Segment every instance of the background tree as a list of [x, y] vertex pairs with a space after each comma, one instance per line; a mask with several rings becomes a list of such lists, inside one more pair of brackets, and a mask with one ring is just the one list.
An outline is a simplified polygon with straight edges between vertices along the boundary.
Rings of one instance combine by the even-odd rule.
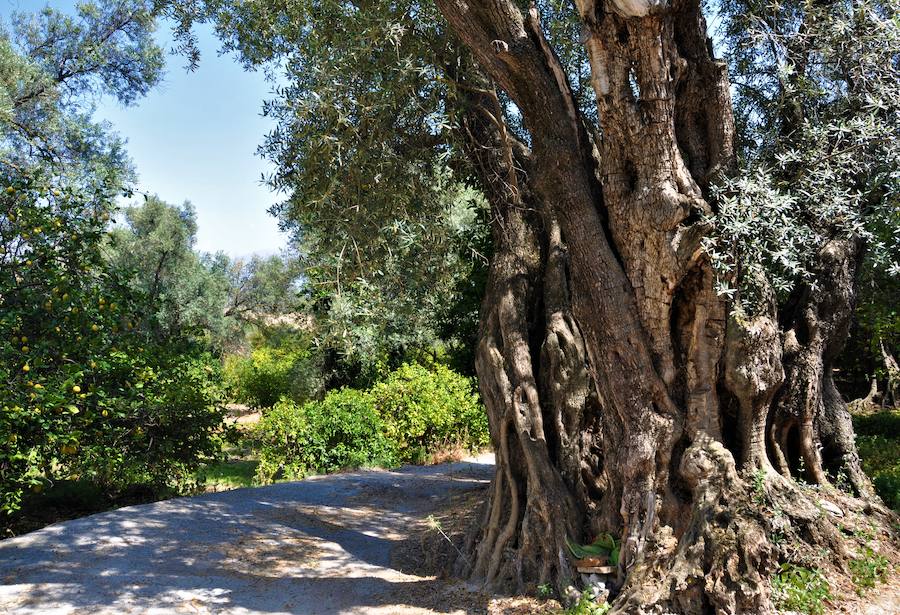
[[198, 254], [194, 249], [197, 227], [195, 210], [188, 202], [179, 207], [170, 205], [151, 195], [141, 204], [124, 208], [124, 225], [114, 229], [110, 234], [109, 257], [114, 266], [131, 273], [131, 287], [138, 292], [145, 294], [156, 309], [144, 316], [146, 326], [161, 341], [183, 331], [193, 331], [210, 335], [219, 347], [233, 334], [236, 325], [226, 312], [230, 287], [224, 262], [211, 256]]
[[238, 259], [224, 263], [223, 255], [217, 255], [216, 259], [223, 259], [223, 265], [228, 272], [230, 291], [225, 316], [252, 322], [267, 315], [279, 315], [294, 312], [298, 309], [298, 279], [300, 275], [297, 258], [288, 253], [265, 258], [255, 255], [248, 259]]

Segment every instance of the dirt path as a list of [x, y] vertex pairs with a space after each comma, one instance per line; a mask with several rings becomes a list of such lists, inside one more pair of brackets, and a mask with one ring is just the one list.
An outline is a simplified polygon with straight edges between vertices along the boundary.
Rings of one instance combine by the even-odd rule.
[[465, 462], [392, 471], [360, 472], [319, 477], [304, 481], [183, 498], [125, 508], [50, 526], [35, 532], [0, 542], [0, 613], [32, 614], [219, 613], [254, 614], [295, 613], [409, 614], [485, 612], [487, 598], [458, 583], [405, 574], [390, 567], [391, 551], [449, 497], [486, 486], [492, 474], [492, 455]]

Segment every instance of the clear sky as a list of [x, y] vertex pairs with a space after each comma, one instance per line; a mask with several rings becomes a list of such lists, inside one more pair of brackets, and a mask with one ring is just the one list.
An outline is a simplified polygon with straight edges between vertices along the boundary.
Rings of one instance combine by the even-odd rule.
[[[218, 42], [209, 28], [202, 27], [197, 30], [202, 57], [199, 69], [191, 73], [184, 71], [184, 58], [170, 56], [164, 82], [134, 106], [124, 108], [113, 100], [100, 100], [95, 118], [110, 120], [116, 131], [128, 141], [128, 150], [135, 163], [139, 176], [138, 190], [157, 194], [167, 202], [178, 203], [188, 200], [196, 206], [199, 226], [197, 249], [210, 252], [221, 250], [233, 256], [275, 253], [286, 244], [286, 237], [278, 231], [276, 220], [265, 211], [279, 198], [260, 183], [261, 176], [272, 168], [254, 152], [273, 124], [261, 115], [262, 101], [270, 95], [271, 86], [260, 73], [246, 72], [232, 57], [218, 55]], [[5, 20], [15, 10], [31, 12], [48, 5], [66, 11], [72, 10], [75, 0], [0, 0], [0, 16]], [[163, 23], [157, 35], [164, 48], [170, 49], [171, 34]]]

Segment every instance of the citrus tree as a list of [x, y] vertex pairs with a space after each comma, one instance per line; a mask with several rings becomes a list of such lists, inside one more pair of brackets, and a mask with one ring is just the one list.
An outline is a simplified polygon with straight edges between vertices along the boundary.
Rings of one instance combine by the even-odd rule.
[[162, 52], [152, 41], [153, 15], [139, 2], [91, 2], [82, 4], [74, 17], [49, 9], [34, 15], [15, 15], [10, 35], [0, 36], [0, 129], [0, 382], [0, 511], [13, 512], [21, 505], [23, 493], [41, 490], [58, 479], [84, 478], [113, 490], [132, 483], [178, 484], [200, 460], [218, 453], [222, 419], [216, 360], [192, 331], [176, 330], [163, 342], [144, 323], [143, 314], [158, 312], [158, 299], [131, 284], [135, 271], [110, 261], [107, 229], [114, 219], [116, 198], [127, 193], [132, 172], [121, 142], [104, 126], [90, 120], [90, 97], [104, 91], [127, 104], [146, 92], [161, 78]]

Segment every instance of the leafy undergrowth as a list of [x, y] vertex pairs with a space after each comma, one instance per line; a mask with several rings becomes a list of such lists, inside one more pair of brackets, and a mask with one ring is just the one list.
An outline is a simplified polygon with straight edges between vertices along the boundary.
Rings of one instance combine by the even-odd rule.
[[878, 494], [889, 507], [900, 513], [900, 409], [896, 408], [867, 415], [856, 415], [853, 420], [857, 438], [857, 443], [864, 469], [872, 480]]

